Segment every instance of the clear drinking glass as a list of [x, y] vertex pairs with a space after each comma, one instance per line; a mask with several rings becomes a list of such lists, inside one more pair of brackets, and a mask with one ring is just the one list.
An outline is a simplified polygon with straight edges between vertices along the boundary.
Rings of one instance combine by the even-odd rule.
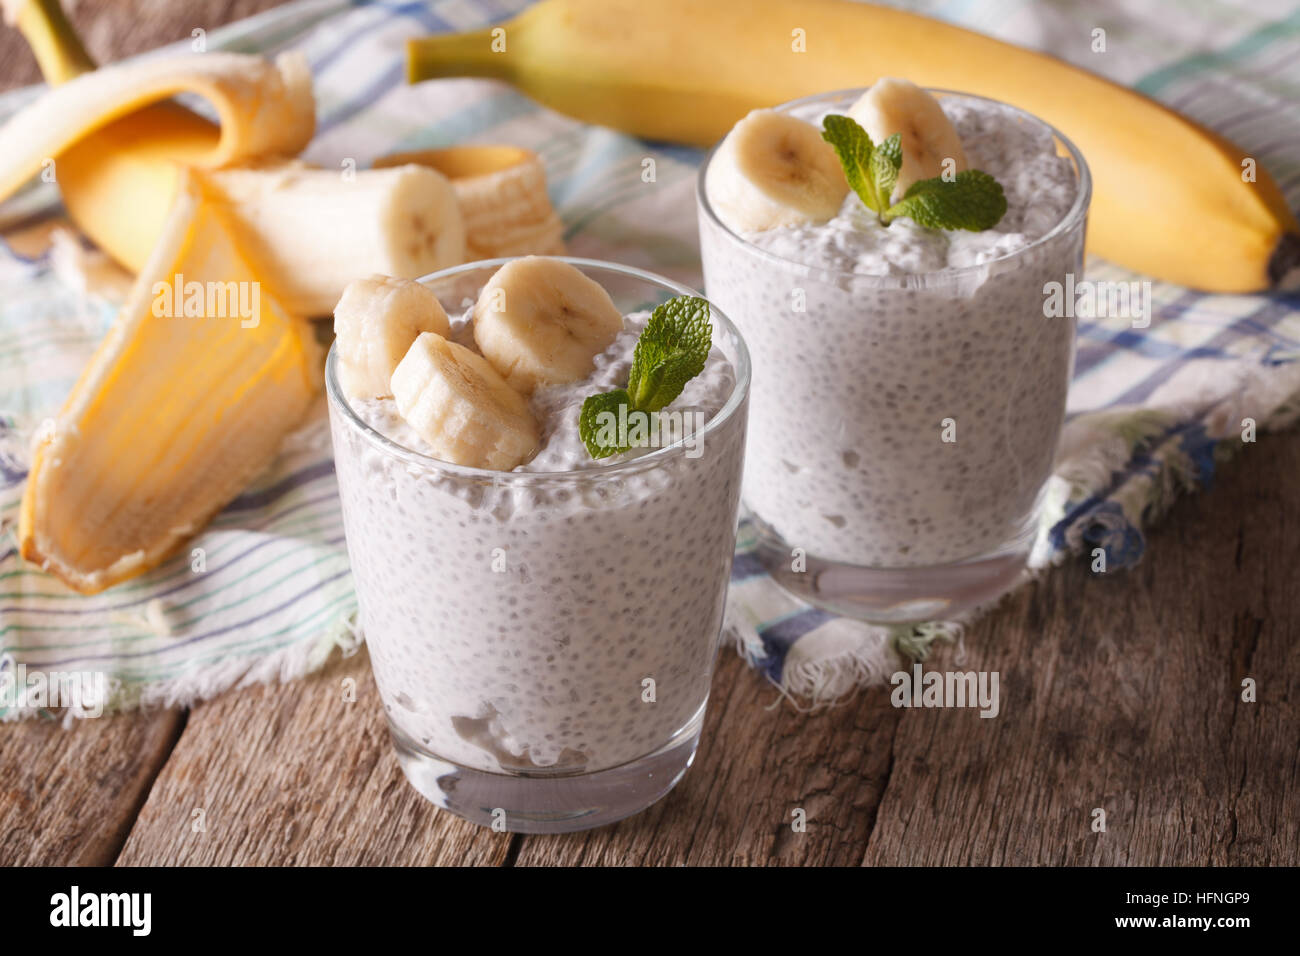
[[[1021, 576], [1033, 541], [1041, 497], [1053, 463], [1073, 367], [1075, 319], [1045, 317], [1045, 285], [1082, 272], [1085, 223], [1091, 188], [1088, 166], [1074, 145], [1041, 120], [1015, 109], [1018, 121], [1043, 127], [1075, 169], [1076, 201], [1056, 227], [1021, 251], [979, 265], [920, 274], [867, 275], [800, 264], [756, 246], [724, 225], [710, 205], [705, 186], [711, 153], [700, 170], [697, 188], [703, 269], [708, 297], [736, 321], [752, 351], [755, 384], [742, 498], [758, 529], [761, 562], [785, 588], [829, 610], [887, 624], [948, 617], [997, 597]], [[777, 108], [812, 121], [829, 111], [847, 113], [861, 89], [811, 96]], [[979, 97], [935, 90], [935, 95], [981, 101]]]
[[[645, 808], [671, 789], [689, 766], [696, 750], [720, 634], [737, 524], [750, 369], [747, 349], [730, 320], [713, 309], [714, 342], [735, 368], [736, 386], [723, 407], [686, 446], [679, 442], [627, 462], [566, 472], [498, 472], [458, 466], [425, 456], [387, 439], [360, 419], [337, 384], [337, 350], [329, 353], [326, 374], [332, 433], [348, 550], [360, 605], [360, 618], [401, 766], [412, 785], [431, 801], [477, 823], [530, 833], [566, 832], [610, 823]], [[692, 290], [641, 270], [582, 259], [565, 259], [603, 286], [626, 315]], [[421, 280], [438, 295], [449, 315], [462, 314], [504, 259], [459, 266]]]

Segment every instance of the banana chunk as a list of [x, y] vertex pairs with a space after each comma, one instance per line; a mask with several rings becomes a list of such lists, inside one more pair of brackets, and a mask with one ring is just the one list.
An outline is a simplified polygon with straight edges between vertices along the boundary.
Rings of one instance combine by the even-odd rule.
[[390, 378], [397, 409], [409, 425], [432, 447], [435, 457], [458, 465], [506, 471], [526, 461], [537, 449], [540, 431], [525, 399], [508, 384], [487, 361], [470, 350], [430, 331], [418, 335]]
[[903, 161], [892, 198], [896, 203], [910, 186], [917, 181], [938, 177], [943, 173], [945, 160], [951, 160], [953, 174], [967, 169], [967, 160], [958, 134], [935, 97], [909, 81], [893, 78], [880, 78], [851, 107], [848, 115], [866, 130], [875, 144], [896, 133], [900, 134]]
[[539, 384], [560, 384], [580, 380], [592, 372], [594, 357], [608, 347], [624, 326], [623, 316], [603, 287], [569, 264], [554, 259], [532, 256], [512, 261], [499, 269], [483, 289], [473, 309], [474, 340], [482, 354], [510, 385], [526, 396]]
[[437, 296], [417, 281], [376, 275], [348, 283], [334, 311], [334, 327], [339, 355], [339, 382], [345, 393], [355, 399], [390, 397], [392, 374], [417, 337], [424, 331], [450, 336], [450, 321]]
[[329, 315], [348, 281], [373, 274], [415, 278], [466, 261], [465, 228], [452, 184], [437, 171], [418, 165], [359, 171], [346, 180], [338, 171], [312, 168], [296, 160], [211, 172], [207, 179], [223, 200], [244, 241], [262, 265], [268, 283], [291, 311], [306, 316]]
[[849, 188], [836, 154], [815, 126], [796, 117], [770, 109], [753, 110], [730, 131], [711, 160], [706, 178], [706, 191], [710, 202], [722, 222], [736, 232], [760, 231], [786, 225], [826, 221], [837, 214]]
[[466, 261], [527, 255], [560, 255], [564, 253], [563, 226], [548, 197], [545, 169], [540, 157], [532, 150], [506, 145], [464, 145], [386, 156], [374, 161], [375, 168], [414, 163], [435, 169], [451, 180], [464, 222], [466, 234]]

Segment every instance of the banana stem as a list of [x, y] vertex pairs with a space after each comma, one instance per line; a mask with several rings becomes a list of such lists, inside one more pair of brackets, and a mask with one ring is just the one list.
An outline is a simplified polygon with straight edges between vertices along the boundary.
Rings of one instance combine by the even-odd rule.
[[493, 46], [497, 41], [490, 28], [458, 34], [430, 35], [409, 40], [407, 47], [407, 80], [412, 84], [434, 78], [467, 76], [511, 79], [513, 71], [510, 61], [504, 51], [495, 53]]
[[13, 2], [5, 2], [6, 12], [10, 13], [10, 21], [26, 39], [37, 61], [45, 80], [51, 85], [57, 85], [96, 68], [96, 64], [84, 47], [79, 36], [67, 18], [58, 0], [15, 0], [19, 4], [15, 15]]

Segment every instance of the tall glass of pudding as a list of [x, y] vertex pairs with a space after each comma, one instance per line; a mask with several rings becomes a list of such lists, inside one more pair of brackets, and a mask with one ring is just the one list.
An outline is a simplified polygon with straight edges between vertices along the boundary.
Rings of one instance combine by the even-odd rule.
[[[376, 335], [337, 339], [327, 361], [327, 389], [347, 544], [360, 605], [360, 621], [400, 764], [411, 784], [433, 802], [479, 824], [516, 832], [553, 833], [599, 826], [638, 812], [669, 791], [687, 770], [696, 751], [721, 629], [737, 523], [750, 371], [746, 346], [727, 316], [695, 299], [712, 331], [707, 362], [653, 418], [664, 430], [629, 450], [594, 459], [579, 431], [579, 417], [587, 397], [627, 386], [635, 348], [653, 309], [692, 290], [641, 270], [589, 260], [535, 258], [471, 263], [424, 278], [418, 312], [443, 312], [451, 321], [416, 338], [391, 376], [391, 396], [383, 394], [385, 368], [369, 390], [349, 380], [349, 348]], [[604, 331], [592, 339], [591, 308], [603, 309]], [[517, 322], [508, 329], [490, 314], [497, 304]], [[373, 294], [418, 297], [410, 288]], [[353, 309], [371, 323], [373, 306]], [[562, 354], [580, 340], [589, 351]], [[482, 368], [488, 353], [500, 376]], [[355, 363], [375, 358], [368, 344]]]
[[[739, 325], [752, 352], [754, 384], [743, 499], [757, 526], [762, 563], [787, 590], [832, 611], [886, 624], [945, 618], [993, 600], [1014, 584], [1025, 568], [1064, 418], [1074, 354], [1075, 321], [1045, 308], [1052, 292], [1081, 274], [1091, 176], [1080, 152], [1050, 125], [1010, 105], [959, 93], [930, 90], [959, 139], [966, 167], [990, 174], [1003, 188], [1007, 209], [995, 227], [980, 230], [927, 228], [904, 216], [886, 223], [850, 188], [819, 213], [781, 217], [761, 205], [737, 206], [735, 159], [716, 146], [700, 171], [697, 194], [706, 294]], [[775, 108], [820, 130], [827, 114], [852, 115], [863, 89], [811, 96]], [[752, 137], [743, 160], [761, 166], [760, 148], [787, 149], [778, 137]], [[817, 150], [801, 137], [781, 161], [796, 163]]]

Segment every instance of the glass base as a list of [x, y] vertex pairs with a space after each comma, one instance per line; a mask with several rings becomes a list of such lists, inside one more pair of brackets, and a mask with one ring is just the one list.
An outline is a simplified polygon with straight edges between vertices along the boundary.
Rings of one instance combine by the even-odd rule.
[[902, 568], [874, 568], [807, 555], [803, 572], [792, 570], [792, 546], [750, 512], [758, 536], [756, 553], [761, 564], [776, 582], [796, 597], [830, 612], [879, 624], [911, 624], [952, 618], [978, 606], [992, 602], [1015, 586], [1025, 571], [1032, 542], [1032, 527], [1020, 540], [989, 554], [950, 564]]
[[390, 722], [390, 732], [402, 770], [412, 786], [434, 804], [476, 824], [502, 831], [535, 834], [552, 834], [579, 831], [610, 824], [644, 810], [668, 793], [680, 780], [694, 759], [704, 715], [703, 704], [693, 719], [664, 746], [648, 755], [621, 765], [590, 773], [510, 774], [489, 772], [456, 764], [424, 750]]

